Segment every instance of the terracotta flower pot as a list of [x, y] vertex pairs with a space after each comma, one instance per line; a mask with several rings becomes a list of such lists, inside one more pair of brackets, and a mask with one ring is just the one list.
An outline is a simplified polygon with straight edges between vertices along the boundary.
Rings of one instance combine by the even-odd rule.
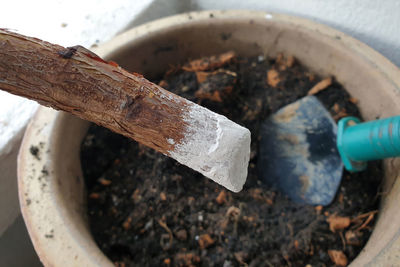
[[[362, 43], [342, 33], [325, 26], [307, 20], [284, 15], [261, 12], [239, 11], [217, 11], [184, 14], [159, 20], [133, 29], [118, 36], [108, 43], [98, 48], [96, 52], [101, 56], [115, 61], [127, 69], [142, 73], [150, 79], [164, 72], [169, 64], [182, 63], [188, 59], [233, 50], [244, 57], [264, 53], [272, 56], [280, 52], [293, 55], [303, 64], [320, 75], [333, 75], [348, 90], [351, 95], [359, 100], [359, 108], [365, 119], [381, 118], [400, 114], [400, 72], [389, 60]], [[20, 152], [18, 169], [20, 202], [23, 215], [36, 250], [45, 266], [113, 266], [112, 262], [102, 253], [93, 240], [87, 222], [84, 187], [79, 156], [81, 142], [86, 132], [89, 123], [67, 114], [46, 108], [41, 108], [28, 127]], [[388, 266], [400, 261], [400, 214], [397, 209], [400, 198], [399, 159], [389, 159], [384, 161], [384, 187], [378, 220], [369, 241], [363, 250], [353, 262], [352, 266]]]

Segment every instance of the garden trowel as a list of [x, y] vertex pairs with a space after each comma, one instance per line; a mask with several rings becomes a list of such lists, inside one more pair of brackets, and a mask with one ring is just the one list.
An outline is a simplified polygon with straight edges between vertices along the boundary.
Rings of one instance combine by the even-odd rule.
[[347, 117], [340, 120], [337, 125], [329, 113], [316, 97], [308, 96], [282, 108], [263, 122], [261, 130], [259, 169], [261, 177], [265, 182], [278, 188], [289, 196], [294, 202], [316, 205], [329, 205], [335, 196], [343, 174], [343, 166], [350, 172], [365, 170], [367, 161], [400, 156], [400, 116], [362, 123], [356, 117]]

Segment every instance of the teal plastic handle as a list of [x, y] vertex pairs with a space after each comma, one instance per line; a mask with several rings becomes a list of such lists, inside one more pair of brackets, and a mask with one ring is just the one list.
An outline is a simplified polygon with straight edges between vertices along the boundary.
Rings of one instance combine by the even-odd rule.
[[400, 156], [400, 116], [396, 116], [394, 117], [361, 123], [360, 120], [354, 117], [347, 117], [340, 120], [338, 126], [337, 146], [344, 165], [347, 170], [354, 172], [364, 170], [366, 167], [366, 161]]

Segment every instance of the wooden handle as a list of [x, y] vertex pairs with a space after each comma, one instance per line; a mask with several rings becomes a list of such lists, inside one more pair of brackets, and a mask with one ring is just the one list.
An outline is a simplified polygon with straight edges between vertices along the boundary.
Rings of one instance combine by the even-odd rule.
[[83, 119], [91, 121], [131, 138], [166, 155], [171, 157], [237, 193], [241, 190], [246, 179], [250, 152], [250, 131], [222, 116], [163, 89], [145, 79], [140, 75], [126, 71], [113, 62], [107, 62], [88, 50], [80, 46], [66, 48], [34, 38], [24, 36], [0, 29], [0, 88], [11, 93], [35, 100], [43, 105], [72, 113]]
[[[18, 95], [35, 100], [43, 105], [72, 113], [83, 119], [91, 121], [137, 141], [167, 155], [183, 137], [183, 131], [186, 127], [181, 115], [191, 103], [185, 99], [169, 92], [139, 75], [126, 71], [113, 62], [106, 62], [90, 51], [80, 46], [66, 48], [37, 39], [10, 32], [0, 28], [0, 89]], [[174, 144], [167, 140], [174, 140]]]

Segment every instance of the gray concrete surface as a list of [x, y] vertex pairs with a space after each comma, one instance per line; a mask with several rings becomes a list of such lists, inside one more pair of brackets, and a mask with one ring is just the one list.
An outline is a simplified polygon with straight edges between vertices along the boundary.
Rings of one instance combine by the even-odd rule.
[[20, 266], [27, 267], [38, 267], [42, 265], [39, 259], [34, 250], [31, 242], [28, 235], [22, 216], [20, 215], [8, 229], [3, 234], [0, 239], [0, 267], [16, 267]]

